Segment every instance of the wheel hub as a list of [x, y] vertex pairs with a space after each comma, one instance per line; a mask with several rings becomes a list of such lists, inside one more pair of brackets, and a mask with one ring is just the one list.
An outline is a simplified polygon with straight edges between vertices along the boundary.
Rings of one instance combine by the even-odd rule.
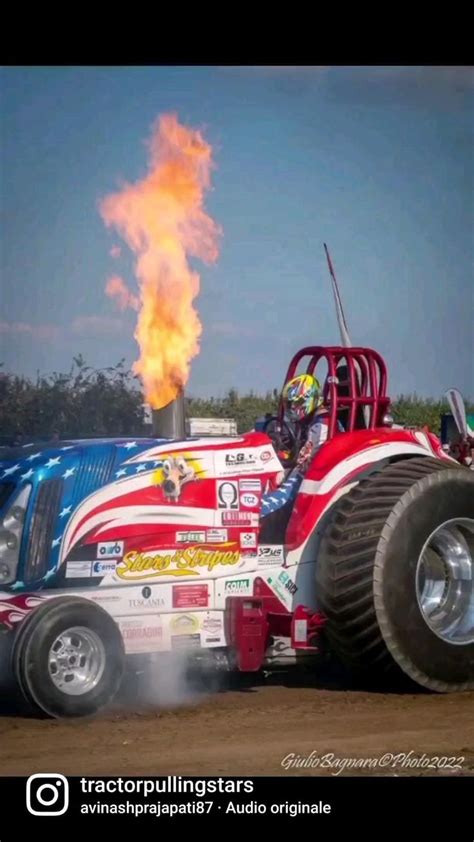
[[434, 530], [425, 543], [418, 559], [416, 577], [418, 605], [426, 623], [437, 636], [451, 644], [465, 645], [474, 642], [474, 520], [467, 518], [460, 518], [446, 521]]
[[51, 679], [56, 687], [67, 695], [78, 696], [91, 691], [97, 686], [104, 672], [106, 659], [104, 646], [98, 635], [90, 629], [82, 627], [73, 627], [62, 632], [55, 640], [50, 649], [48, 659], [48, 668]]

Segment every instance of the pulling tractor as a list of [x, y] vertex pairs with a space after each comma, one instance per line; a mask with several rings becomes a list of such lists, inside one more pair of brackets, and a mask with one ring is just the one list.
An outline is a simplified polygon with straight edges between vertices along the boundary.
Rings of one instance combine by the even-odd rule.
[[[287, 657], [317, 660], [326, 648], [355, 675], [379, 685], [402, 680], [439, 693], [474, 689], [474, 472], [454, 461], [431, 431], [395, 428], [390, 415], [385, 362], [370, 348], [312, 346], [301, 349], [290, 362], [287, 378], [302, 370], [317, 374], [330, 414], [328, 439], [313, 458], [293, 502], [266, 517], [261, 516], [262, 495], [271, 493], [296, 455], [299, 434], [285, 420], [283, 409], [261, 429], [235, 436], [187, 437], [179, 430], [145, 439], [70, 440], [6, 450], [0, 464], [0, 623], [13, 682], [30, 705], [52, 717], [92, 715], [117, 695], [127, 660], [136, 655], [185, 652], [191, 657], [205, 654], [241, 673], [254, 673]], [[277, 453], [289, 451], [289, 464], [282, 464]]]

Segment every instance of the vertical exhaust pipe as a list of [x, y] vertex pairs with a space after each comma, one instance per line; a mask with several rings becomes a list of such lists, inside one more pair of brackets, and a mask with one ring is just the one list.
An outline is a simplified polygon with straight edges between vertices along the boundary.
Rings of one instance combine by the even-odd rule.
[[186, 438], [184, 393], [181, 391], [176, 398], [167, 405], [157, 410], [152, 410], [152, 428], [153, 436], [158, 438], [181, 439]]

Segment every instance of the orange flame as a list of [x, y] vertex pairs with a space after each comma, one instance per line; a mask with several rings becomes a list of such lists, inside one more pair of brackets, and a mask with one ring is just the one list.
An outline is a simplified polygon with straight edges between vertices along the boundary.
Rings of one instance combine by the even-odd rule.
[[121, 277], [110, 278], [106, 288], [107, 294], [116, 297], [122, 308], [138, 305], [139, 311], [135, 335], [141, 354], [132, 369], [142, 378], [147, 402], [157, 410], [174, 399], [188, 381], [191, 359], [199, 353], [199, 339], [203, 328], [192, 302], [199, 293], [200, 276], [188, 266], [188, 255], [212, 264], [218, 258], [218, 242], [221, 230], [203, 208], [204, 192], [209, 189], [212, 164], [212, 148], [203, 138], [200, 132], [181, 125], [174, 114], [162, 115], [155, 125], [149, 143], [149, 164], [147, 176], [133, 184], [127, 184], [118, 192], [105, 197], [99, 207], [105, 224], [116, 228], [136, 256], [135, 271], [139, 287], [138, 299], [127, 288]]

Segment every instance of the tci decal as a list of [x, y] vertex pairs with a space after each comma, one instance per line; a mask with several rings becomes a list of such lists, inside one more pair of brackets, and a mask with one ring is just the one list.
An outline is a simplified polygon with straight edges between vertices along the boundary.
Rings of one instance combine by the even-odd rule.
[[254, 508], [258, 506], [259, 502], [259, 498], [255, 494], [251, 493], [242, 493], [240, 496], [240, 502], [242, 507], [247, 508]]

